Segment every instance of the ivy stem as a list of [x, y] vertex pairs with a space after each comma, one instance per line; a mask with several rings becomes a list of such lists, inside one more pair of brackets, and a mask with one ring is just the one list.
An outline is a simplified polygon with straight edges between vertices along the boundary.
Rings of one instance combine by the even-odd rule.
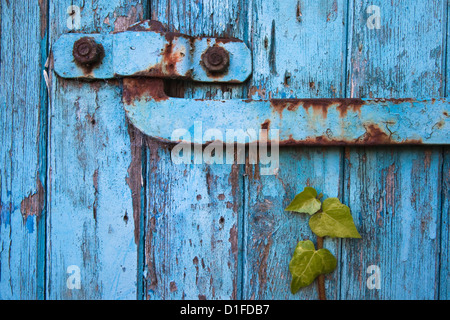
[[[319, 300], [326, 300], [325, 281], [325, 277], [324, 275], [320, 275], [318, 278], [318, 288]], [[323, 244], [324, 238], [322, 237], [317, 237], [317, 250], [322, 249], [323, 249]]]

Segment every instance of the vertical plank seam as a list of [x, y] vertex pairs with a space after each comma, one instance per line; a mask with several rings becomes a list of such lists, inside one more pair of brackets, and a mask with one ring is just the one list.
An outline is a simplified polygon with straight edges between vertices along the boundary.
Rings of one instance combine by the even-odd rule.
[[[350, 42], [350, 31], [351, 33], [350, 25], [352, 22], [350, 19], [350, 1], [352, 0], [347, 0], [345, 9], [345, 31], [344, 58], [344, 79], [343, 84], [344, 88], [343, 92], [345, 98], [349, 98], [348, 82], [350, 78], [349, 76], [350, 64], [350, 56], [351, 58], [349, 40]], [[340, 185], [341, 191], [341, 196], [342, 200], [349, 204], [349, 201], [345, 197], [346, 174], [345, 165], [345, 155], [346, 147], [342, 147], [340, 160], [342, 168], [340, 173], [341, 179]], [[341, 300], [342, 296], [342, 284], [343, 262], [342, 260], [343, 246], [344, 239], [339, 239], [339, 250], [338, 254], [339, 262], [339, 275], [337, 292], [336, 297], [337, 300]]]
[[448, 51], [448, 31], [449, 33], [448, 25], [449, 5], [448, 0], [445, 1], [444, 16], [444, 20], [443, 22], [444, 26], [443, 35], [444, 33], [443, 40], [443, 56], [442, 60], [443, 70], [443, 89], [442, 87], [443, 92], [441, 94], [442, 98], [447, 96], [447, 91], [448, 85], [447, 81], [448, 79], [447, 72], [448, 68], [447, 63], [448, 65], [448, 59], [447, 55]]
[[245, 283], [244, 279], [245, 271], [245, 242], [245, 236], [246, 232], [245, 223], [245, 219], [248, 215], [247, 200], [247, 189], [246, 176], [245, 171], [242, 178], [243, 187], [242, 196], [242, 210], [238, 210], [238, 214], [241, 213], [241, 216], [237, 218], [238, 222], [238, 240], [237, 273], [237, 280], [238, 284], [237, 297], [238, 300], [243, 300], [244, 298]]
[[[37, 228], [38, 236], [37, 244], [38, 248], [37, 253], [37, 289], [38, 287], [37, 298], [40, 300], [47, 300], [47, 275], [46, 271], [47, 265], [46, 259], [47, 247], [47, 221], [48, 203], [47, 199], [48, 191], [48, 173], [49, 167], [48, 154], [48, 146], [49, 128], [48, 124], [49, 106], [49, 101], [47, 85], [42, 73], [40, 73], [40, 87], [41, 95], [40, 99], [39, 124], [40, 139], [39, 144], [39, 157], [38, 161], [40, 178], [44, 191], [44, 203]], [[50, 50], [50, 43], [49, 39], [50, 23], [49, 19], [50, 13], [50, 5], [49, 0], [43, 0], [45, 4], [45, 20], [46, 22], [44, 38], [41, 44], [45, 49], [41, 50], [40, 65], [43, 73]], [[43, 23], [42, 18], [40, 23]]]
[[[246, 283], [245, 279], [247, 274], [246, 271], [246, 263], [247, 251], [245, 238], [247, 234], [246, 221], [248, 216], [248, 185], [249, 183], [247, 178], [245, 165], [240, 165], [242, 172], [242, 209], [237, 212], [242, 215], [237, 217], [238, 229], [238, 237], [237, 276], [238, 288], [236, 298], [240, 300], [246, 299]], [[252, 52], [253, 46], [253, 42], [250, 36], [251, 33], [249, 29], [253, 27], [253, 5], [252, 0], [243, 0], [241, 3], [247, 8], [246, 19], [244, 22], [243, 31], [243, 40]], [[242, 88], [242, 98], [244, 99], [248, 96], [251, 80], [249, 79]], [[249, 78], [253, 78], [253, 58], [252, 61], [252, 72]]]
[[[148, 189], [149, 183], [147, 160], [151, 158], [148, 155], [151, 151], [145, 142], [146, 142], [145, 137], [142, 137], [143, 140], [141, 146], [141, 177], [142, 181], [141, 192], [141, 199], [139, 225], [134, 227], [139, 229], [139, 239], [137, 251], [137, 286], [136, 290], [137, 300], [147, 300], [148, 295], [147, 288], [147, 279], [144, 275], [147, 268], [146, 261], [146, 225], [147, 219], [146, 219], [148, 203], [147, 197], [150, 193]], [[155, 5], [153, 0], [146, 0], [147, 4], [147, 9], [144, 13], [143, 19], [152, 19], [153, 6]]]
[[147, 152], [151, 152], [145, 147], [145, 143], [142, 143], [141, 150], [141, 176], [142, 180], [141, 193], [141, 200], [140, 211], [139, 226], [134, 226], [139, 228], [139, 239], [137, 253], [138, 256], [137, 261], [137, 288], [136, 292], [137, 296], [137, 300], [143, 300], [147, 295], [147, 283], [144, 277], [145, 268], [147, 267], [145, 263], [146, 232], [145, 228], [146, 224], [147, 200], [147, 196], [148, 192], [147, 188], [148, 184], [147, 165]]
[[[9, 153], [10, 169], [9, 167], [10, 172], [9, 177], [9, 189], [11, 193], [12, 192], [13, 178], [12, 179], [13, 165], [12, 155], [11, 153], [13, 146], [14, 135], [11, 134], [9, 150], [8, 153]], [[9, 235], [8, 258], [8, 269], [11, 270], [11, 258], [12, 236], [11, 238], [12, 232], [12, 225], [10, 222], [9, 227]], [[16, 83], [16, 75], [14, 66], [16, 65], [15, 56], [13, 53], [12, 57], [13, 67], [13, 73], [12, 84]], [[14, 131], [14, 104], [13, 102], [11, 112], [11, 133], [15, 132]], [[15, 26], [16, 19], [15, 8], [16, 8], [14, 3], [12, 8], [13, 13], [12, 26]], [[14, 296], [14, 290], [12, 282], [12, 278], [10, 276], [9, 280], [11, 292], [11, 295]], [[12, 100], [15, 96], [15, 87], [16, 86], [12, 85], [11, 91], [12, 95]], [[8, 208], [10, 220], [13, 212], [13, 209], [11, 205]], [[15, 52], [15, 41], [12, 45], [13, 49], [13, 52]], [[11, 204], [12, 202], [12, 194], [11, 194], [10, 199]]]
[[[445, 154], [445, 146], [441, 146], [441, 158], [440, 179], [439, 183], [440, 195], [440, 207], [439, 228], [438, 232], [439, 238], [438, 237], [439, 245], [438, 265], [437, 276], [437, 295], [436, 293], [437, 300], [441, 300], [441, 288], [442, 284], [441, 282], [442, 278], [441, 277], [442, 265], [441, 265], [443, 250], [443, 243], [442, 239], [444, 230], [443, 226], [444, 224], [444, 208], [445, 190], [444, 186]], [[444, 25], [443, 50], [443, 59], [442, 63], [443, 67], [443, 86], [441, 96], [447, 97], [448, 79], [447, 73], [448, 67], [448, 35], [449, 29], [448, 21], [449, 9], [449, 5], [448, 0], [444, 2], [445, 7], [444, 10], [444, 19], [443, 23]]]
[[345, 49], [344, 58], [345, 62], [344, 63], [344, 91], [343, 93], [345, 98], [348, 98], [348, 85], [347, 83], [349, 80], [350, 61], [349, 62], [350, 54], [349, 41], [350, 37], [349, 33], [350, 33], [350, 1], [352, 0], [347, 0], [346, 2], [346, 6], [344, 10], [346, 10], [345, 14], [346, 14], [345, 32], [346, 32], [344, 48]]
[[436, 278], [437, 285], [436, 300], [440, 300], [441, 296], [441, 273], [442, 267], [441, 263], [443, 251], [443, 243], [442, 239], [444, 230], [443, 226], [444, 218], [444, 200], [445, 196], [444, 191], [444, 171], [445, 167], [444, 165], [445, 161], [445, 156], [444, 147], [441, 147], [441, 155], [440, 176], [440, 180], [438, 184], [440, 191], [439, 197], [440, 195], [439, 207], [440, 215], [438, 223], [439, 223], [438, 238], [439, 243], [438, 244], [438, 251], [439, 253], [437, 258], [438, 260], [438, 268]]
[[[253, 8], [254, 7], [250, 5], [250, 0], [241, 0], [243, 1], [239, 3], [243, 3], [244, 7], [247, 8], [247, 12], [245, 16], [247, 19], [243, 21], [244, 25], [242, 26], [243, 32], [243, 37], [242, 41], [248, 46], [252, 53], [252, 47], [250, 43], [249, 37], [250, 33], [249, 27], [251, 26], [251, 22], [250, 18], [252, 17]], [[242, 87], [242, 99], [250, 98], [252, 98], [248, 96], [251, 79], [253, 76], [253, 59], [251, 59], [251, 65], [252, 71], [249, 78]]]

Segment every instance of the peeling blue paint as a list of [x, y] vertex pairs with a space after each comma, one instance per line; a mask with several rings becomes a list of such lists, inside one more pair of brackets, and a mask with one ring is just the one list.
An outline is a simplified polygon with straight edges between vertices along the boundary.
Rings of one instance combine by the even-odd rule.
[[1, 204], [0, 221], [0, 225], [4, 225], [7, 226], [11, 224], [11, 212], [14, 212], [17, 208], [18, 207], [14, 207], [11, 203], [3, 203]]
[[35, 217], [33, 216], [28, 216], [25, 223], [26, 223], [26, 227], [29, 233], [33, 233], [34, 231], [34, 223]]

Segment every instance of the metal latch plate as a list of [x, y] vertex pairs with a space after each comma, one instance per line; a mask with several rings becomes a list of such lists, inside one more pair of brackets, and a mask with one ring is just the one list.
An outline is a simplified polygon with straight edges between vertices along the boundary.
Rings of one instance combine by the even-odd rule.
[[[247, 46], [242, 41], [235, 39], [205, 38], [197, 38], [175, 33], [169, 33], [149, 31], [127, 31], [113, 34], [80, 34], [76, 33], [62, 35], [55, 43], [53, 47], [54, 63], [55, 72], [62, 78], [77, 78], [106, 79], [122, 77], [143, 76], [165, 78], [180, 78], [203, 82], [217, 82], [240, 83], [246, 80], [251, 73], [252, 69], [251, 53]], [[103, 48], [104, 54], [101, 63], [93, 67], [80, 65], [74, 58], [73, 51], [75, 42], [84, 37], [90, 37]], [[210, 47], [217, 47], [225, 49], [229, 55], [229, 64], [225, 72], [210, 72], [202, 61], [202, 57]]]

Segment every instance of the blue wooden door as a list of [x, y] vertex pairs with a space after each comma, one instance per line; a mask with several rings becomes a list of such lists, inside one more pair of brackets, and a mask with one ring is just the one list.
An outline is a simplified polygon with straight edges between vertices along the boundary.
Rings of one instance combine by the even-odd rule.
[[[449, 242], [450, 150], [444, 146], [294, 146], [281, 148], [278, 173], [261, 176], [259, 164], [174, 164], [171, 160], [171, 147], [151, 139], [128, 122], [122, 103], [123, 82], [119, 79], [86, 81], [61, 78], [54, 73], [52, 46], [63, 33], [75, 32], [108, 34], [125, 30], [139, 20], [150, 19], [161, 21], [169, 30], [195, 36], [233, 37], [243, 40], [252, 52], [253, 69], [251, 78], [243, 84], [208, 84], [177, 80], [165, 80], [166, 91], [169, 96], [201, 99], [336, 98], [436, 98], [448, 96], [448, 1], [288, 0], [185, 0], [44, 1], [23, 3], [1, 0], [1, 66], [0, 109], [1, 137], [0, 170], [0, 299], [317, 299], [317, 287], [313, 284], [294, 295], [290, 293], [289, 261], [298, 240], [316, 240], [309, 228], [307, 217], [283, 210], [303, 187], [312, 186], [327, 197], [338, 197], [350, 207], [362, 240], [326, 239], [325, 246], [339, 259], [337, 269], [326, 277], [327, 299], [449, 299]], [[366, 284], [374, 268], [380, 271], [380, 287], [374, 288]]]

